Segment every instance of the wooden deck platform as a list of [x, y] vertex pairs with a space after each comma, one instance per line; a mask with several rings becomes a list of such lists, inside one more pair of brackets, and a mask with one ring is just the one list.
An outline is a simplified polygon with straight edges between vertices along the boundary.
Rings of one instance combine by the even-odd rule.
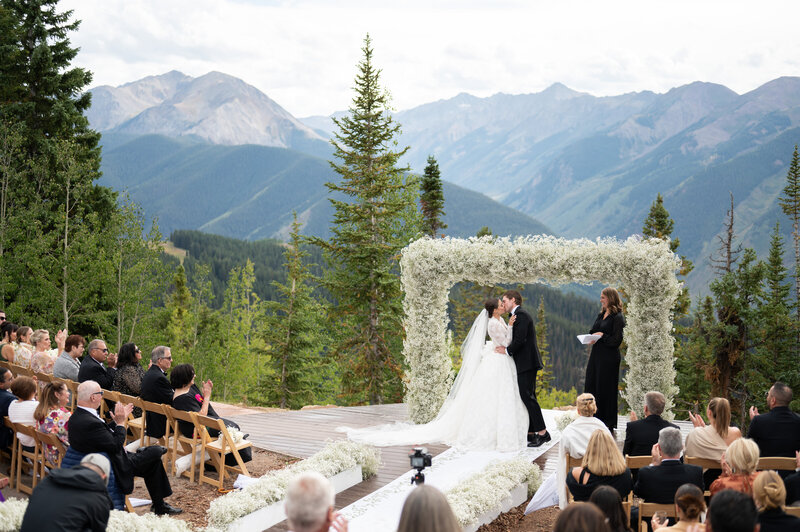
[[[358, 428], [406, 420], [406, 406], [402, 404], [391, 404], [354, 407], [338, 407], [291, 411], [259, 412], [241, 409], [227, 416], [239, 424], [243, 431], [250, 434], [249, 440], [257, 447], [299, 458], [307, 458], [322, 449], [328, 440], [344, 439], [346, 434], [336, 431], [337, 427], [345, 426]], [[343, 508], [389, 483], [410, 469], [408, 457], [410, 446], [381, 447], [382, 464], [377, 475], [337, 495], [336, 508]], [[558, 456], [558, 446], [554, 446], [534, 461], [542, 470], [544, 478], [555, 472]], [[434, 457], [447, 449], [446, 445], [425, 445]], [[690, 422], [677, 422], [685, 438], [692, 426]], [[619, 416], [618, 426], [623, 430], [628, 420], [626, 416]], [[275, 531], [289, 530], [283, 522], [269, 529]], [[618, 441], [618, 445], [622, 450], [622, 441]]]

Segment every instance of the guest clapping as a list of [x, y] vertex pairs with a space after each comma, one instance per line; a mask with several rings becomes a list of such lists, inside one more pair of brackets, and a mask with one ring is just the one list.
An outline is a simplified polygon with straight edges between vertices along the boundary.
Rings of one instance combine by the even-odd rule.
[[[686, 456], [719, 461], [727, 448], [731, 443], [742, 436], [741, 431], [736, 427], [730, 425], [731, 415], [730, 404], [726, 398], [714, 397], [709, 402], [706, 412], [710, 425], [706, 426], [702, 417], [698, 414], [688, 413], [695, 428], [689, 433], [686, 439], [685, 452]], [[704, 473], [704, 481], [707, 487], [718, 477], [721, 471], [714, 469], [710, 469]]]
[[622, 312], [622, 304], [618, 293], [613, 287], [607, 287], [602, 290], [600, 301], [602, 308], [590, 330], [590, 334], [595, 334], [601, 337], [593, 343], [590, 357], [586, 369], [584, 392], [593, 394], [597, 402], [597, 416], [611, 431], [617, 427], [618, 408], [617, 407], [619, 371], [621, 356], [619, 348], [623, 339], [623, 330], [625, 322]]
[[55, 360], [64, 349], [66, 334], [66, 330], [60, 330], [56, 335], [56, 340], [57, 348], [52, 349], [49, 331], [42, 329], [37, 329], [32, 335], [31, 340], [34, 346], [34, 352], [31, 361], [31, 370], [38, 373], [44, 373], [52, 375]]

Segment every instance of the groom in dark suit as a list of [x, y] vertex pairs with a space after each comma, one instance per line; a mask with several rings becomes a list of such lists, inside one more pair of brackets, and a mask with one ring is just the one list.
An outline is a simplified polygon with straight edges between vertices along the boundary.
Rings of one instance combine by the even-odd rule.
[[508, 347], [497, 346], [496, 352], [512, 356], [516, 367], [519, 392], [523, 402], [529, 414], [528, 447], [537, 447], [552, 439], [547, 431], [540, 407], [535, 395], [536, 376], [539, 370], [543, 369], [543, 365], [536, 340], [535, 330], [531, 316], [521, 307], [522, 299], [521, 294], [514, 290], [508, 290], [502, 297], [505, 312], [509, 312], [515, 319], [512, 331], [512, 340]]

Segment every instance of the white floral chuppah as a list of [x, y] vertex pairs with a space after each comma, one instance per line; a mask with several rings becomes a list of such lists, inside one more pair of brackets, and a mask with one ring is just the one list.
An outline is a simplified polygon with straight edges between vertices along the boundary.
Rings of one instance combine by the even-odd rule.
[[546, 236], [536, 236], [513, 239], [488, 237], [461, 239], [449, 238], [439, 239], [423, 238], [412, 243], [404, 249], [400, 263], [404, 293], [405, 328], [404, 355], [408, 364], [405, 400], [412, 420], [418, 424], [434, 419], [447, 394], [453, 377], [452, 366], [446, 347], [448, 294], [455, 282], [468, 281], [482, 284], [543, 282], [552, 285], [599, 282], [624, 287], [628, 296], [625, 335], [629, 370], [626, 377], [627, 386], [623, 397], [631, 408], [641, 413], [644, 392], [659, 389], [667, 398], [667, 410], [671, 409], [672, 399], [676, 393], [671, 314], [671, 308], [679, 293], [680, 285], [675, 274], [680, 266], [680, 260], [663, 240], [631, 237], [624, 241], [613, 239], [569, 240]]

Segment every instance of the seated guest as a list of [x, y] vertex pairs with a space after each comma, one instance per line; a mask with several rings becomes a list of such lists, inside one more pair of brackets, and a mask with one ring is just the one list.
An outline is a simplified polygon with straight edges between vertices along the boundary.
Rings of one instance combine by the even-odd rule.
[[556, 484], [558, 488], [559, 507], [563, 509], [567, 506], [566, 485], [566, 455], [576, 458], [580, 458], [584, 456], [588, 442], [595, 430], [608, 428], [600, 419], [594, 417], [597, 408], [594, 396], [588, 392], [577, 396], [576, 403], [578, 417], [563, 430], [559, 446], [559, 457], [556, 469]]
[[[9, 391], [14, 378], [13, 374], [9, 369], [0, 367], [0, 420], [3, 420], [8, 414], [8, 410], [11, 403], [17, 399], [15, 395]], [[8, 450], [13, 442], [13, 432], [10, 428], [6, 427], [4, 423], [0, 423], [0, 449]]]
[[672, 526], [668, 526], [668, 521], [664, 519], [660, 521], [654, 518], [651, 522], [654, 530], [673, 531], [678, 531], [685, 532], [691, 527], [694, 532], [703, 532], [705, 529], [705, 524], [698, 522], [706, 508], [703, 491], [694, 484], [685, 484], [676, 491], [674, 500], [678, 522]]
[[110, 471], [109, 459], [100, 454], [88, 454], [82, 459], [80, 464], [72, 468], [52, 470], [35, 488], [29, 500], [21, 525], [20, 532], [58, 531], [103, 531], [107, 528], [110, 512], [111, 502], [106, 488]]
[[461, 532], [462, 528], [459, 524], [446, 498], [439, 490], [434, 487], [422, 484], [410, 492], [404, 503], [398, 527], [397, 532]]
[[57, 332], [56, 337], [57, 349], [52, 349], [49, 331], [42, 329], [34, 331], [31, 340], [34, 346], [34, 352], [31, 359], [31, 370], [37, 373], [41, 373], [52, 374], [55, 360], [64, 349], [64, 344], [66, 337], [65, 329]]
[[[70, 397], [68, 387], [62, 382], [51, 382], [46, 385], [43, 391], [41, 401], [34, 412], [34, 418], [37, 423], [37, 431], [56, 435], [65, 447], [69, 446], [67, 430], [66, 426], [72, 413], [66, 409]], [[48, 460], [54, 463], [58, 461], [58, 455], [57, 449], [47, 444], [44, 450]]]
[[[37, 391], [37, 381], [29, 377], [23, 376], [17, 376], [11, 384], [11, 391], [18, 399], [10, 403], [8, 413], [10, 421], [34, 427], [36, 422], [33, 416], [35, 410], [39, 403], [35, 398]], [[27, 451], [33, 451], [35, 444], [35, 440], [31, 437], [17, 432], [18, 439]]]
[[347, 521], [335, 511], [334, 505], [335, 497], [334, 490], [328, 479], [316, 472], [308, 472], [298, 475], [289, 482], [285, 499], [285, 510], [287, 518], [288, 528], [294, 532], [327, 532], [331, 530], [338, 532], [347, 532]]
[[759, 448], [761, 456], [769, 456], [794, 457], [796, 452], [800, 447], [800, 416], [790, 410], [789, 406], [793, 396], [791, 388], [784, 383], [776, 382], [770, 389], [767, 395], [767, 403], [770, 411], [760, 415], [756, 407], [751, 406], [750, 411], [751, 422], [748, 432], [748, 437], [755, 441]]
[[624, 458], [618, 449], [614, 440], [608, 430], [596, 430], [591, 437], [584, 456], [582, 466], [573, 468], [571, 474], [567, 475], [567, 486], [576, 501], [587, 501], [594, 490], [601, 485], [609, 485], [615, 488], [623, 499], [627, 497], [632, 487], [631, 471], [626, 467]]
[[102, 391], [98, 383], [90, 380], [79, 384], [77, 396], [78, 405], [68, 423], [68, 439], [72, 448], [81, 453], [103, 452], [108, 454], [118, 484], [123, 493], [130, 494], [134, 486], [134, 476], [143, 477], [152, 502], [151, 510], [158, 515], [177, 514], [183, 511], [170, 505], [164, 500], [173, 493], [161, 459], [167, 449], [160, 446], [141, 447], [136, 453], [129, 453], [125, 450], [126, 430], [124, 424], [132, 410], [132, 405], [116, 404], [110, 425], [106, 425], [97, 414], [102, 398]]
[[64, 344], [64, 350], [59, 356], [54, 363], [53, 370], [53, 376], [58, 378], [67, 379], [78, 382], [80, 363], [78, 359], [82, 356], [86, 343], [84, 338], [80, 335], [75, 334], [67, 337]]
[[14, 357], [16, 345], [18, 325], [5, 321], [0, 328], [0, 335], [2, 336], [2, 340], [0, 340], [0, 358], [14, 364]]
[[680, 461], [683, 445], [681, 433], [678, 428], [668, 427], [660, 430], [658, 442], [652, 449], [652, 460], [651, 465], [640, 469], [638, 478], [633, 488], [634, 494], [641, 498], [646, 502], [665, 504], [669, 504], [673, 502], [677, 489], [684, 484], [692, 484], [703, 490], [704, 488], [702, 468], [694, 465], [684, 464]]
[[795, 472], [784, 478], [784, 482], [787, 492], [786, 500], [788, 505], [793, 506], [800, 506], [800, 450], [796, 454], [796, 468]]
[[[142, 380], [140, 394], [141, 399], [155, 403], [171, 405], [174, 393], [165, 372], [171, 368], [172, 359], [170, 347], [158, 346], [151, 351], [151, 366], [145, 374]], [[146, 412], [146, 435], [155, 438], [162, 438], [166, 432], [166, 418], [161, 414]]]
[[83, 360], [79, 369], [78, 377], [78, 381], [82, 383], [91, 380], [98, 383], [102, 389], [112, 390], [115, 371], [116, 355], [110, 353], [104, 341], [99, 339], [95, 339], [90, 342], [87, 348], [88, 354]]
[[610, 528], [604, 515], [597, 506], [592, 503], [575, 502], [571, 504], [559, 513], [554, 527], [552, 532], [609, 532]]
[[721, 490], [732, 489], [753, 496], [753, 483], [757, 475], [756, 470], [759, 458], [759, 448], [752, 439], [740, 438], [731, 444], [721, 458], [722, 473], [720, 477], [711, 484], [709, 488], [712, 497]]
[[753, 498], [739, 491], [727, 489], [721, 491], [711, 499], [706, 518], [706, 532], [758, 532], [757, 513]]
[[618, 492], [612, 486], [599, 486], [592, 494], [590, 498], [590, 502], [596, 505], [602, 511], [605, 516], [611, 532], [631, 532], [626, 513], [623, 507], [621, 498]]
[[761, 528], [759, 532], [769, 532], [800, 531], [800, 518], [785, 513], [786, 492], [782, 479], [775, 471], [762, 471], [758, 475], [753, 485], [754, 500], [759, 511], [758, 520]]
[[[741, 437], [741, 431], [736, 427], [730, 426], [731, 413], [728, 399], [717, 397], [710, 399], [706, 412], [709, 422], [707, 427], [701, 415], [689, 413], [690, 418], [695, 428], [686, 437], [685, 456], [708, 459], [719, 462], [727, 447], [735, 440]], [[709, 469], [704, 476], [705, 485], [710, 485], [722, 471], [718, 469]]]
[[33, 347], [30, 343], [33, 331], [31, 327], [23, 326], [18, 328], [17, 333], [17, 343], [15, 347], [14, 360], [15, 364], [26, 368], [30, 368], [31, 358], [33, 355]]
[[623, 447], [623, 455], [632, 456], [643, 456], [651, 454], [652, 447], [658, 442], [660, 430], [667, 427], [679, 428], [675, 424], [668, 422], [661, 417], [665, 407], [666, 401], [665, 396], [657, 391], [650, 391], [645, 394], [644, 419], [637, 420], [635, 412], [631, 412], [632, 421], [627, 423], [625, 441]]
[[[126, 343], [120, 348], [117, 359], [116, 370], [113, 386], [113, 390], [127, 395], [138, 397], [140, 396], [142, 381], [146, 371], [140, 366], [141, 354], [141, 350], [133, 343]], [[142, 414], [141, 408], [135, 407], [133, 413], [134, 417], [140, 417]]]
[[[181, 364], [172, 369], [170, 381], [171, 387], [175, 389], [172, 405], [175, 409], [192, 412], [196, 412], [202, 415], [222, 420], [226, 426], [239, 430], [239, 425], [228, 419], [220, 418], [209, 403], [213, 386], [210, 380], [203, 383], [202, 393], [195, 383], [195, 372], [192, 364]], [[179, 420], [179, 428], [185, 437], [191, 438], [194, 430], [193, 424]], [[252, 460], [252, 451], [249, 447], [240, 451], [240, 456], [245, 463]], [[237, 463], [233, 455], [229, 454], [225, 457], [227, 465], [235, 466]], [[220, 432], [213, 429], [208, 429], [210, 437], [217, 437]]]

